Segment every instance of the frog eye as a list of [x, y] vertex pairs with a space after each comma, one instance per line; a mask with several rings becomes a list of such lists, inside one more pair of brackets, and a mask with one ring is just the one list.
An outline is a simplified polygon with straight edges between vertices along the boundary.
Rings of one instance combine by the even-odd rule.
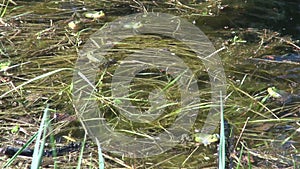
[[219, 134], [213, 134], [212, 136], [217, 139], [221, 138], [220, 137]]

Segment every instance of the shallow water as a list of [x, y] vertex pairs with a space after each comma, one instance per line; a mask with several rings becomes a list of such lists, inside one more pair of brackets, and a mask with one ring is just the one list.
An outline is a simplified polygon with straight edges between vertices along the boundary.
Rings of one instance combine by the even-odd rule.
[[[280, 55], [300, 52], [289, 43], [299, 37], [299, 6], [291, 1], [277, 1], [263, 2], [254, 0], [246, 2], [235, 0], [225, 0], [220, 4], [211, 2], [201, 3], [185, 3], [181, 4], [144, 2], [143, 5], [132, 2], [97, 2], [91, 1], [70, 3], [57, 1], [47, 2], [16, 2], [20, 8], [9, 10], [4, 18], [9, 26], [1, 26], [1, 57], [1, 61], [10, 60], [13, 65], [29, 61], [30, 63], [10, 70], [0, 77], [8, 77], [10, 82], [16, 86], [28, 80], [50, 71], [65, 67], [74, 68], [77, 57], [77, 51], [81, 49], [90, 35], [98, 30], [107, 22], [112, 21], [118, 17], [142, 11], [144, 6], [149, 11], [159, 11], [183, 17], [201, 29], [208, 37], [216, 49], [226, 46], [219, 54], [224, 67], [227, 83], [227, 94], [225, 108], [225, 116], [234, 129], [234, 139], [236, 143], [239, 135], [243, 132], [242, 136], [236, 148], [235, 156], [242, 154], [242, 162], [245, 167], [250, 164], [259, 167], [271, 167], [275, 168], [291, 166], [299, 160], [299, 123], [299, 103], [284, 105], [271, 98], [264, 100], [267, 95], [267, 88], [273, 86], [292, 94], [300, 94], [299, 62], [270, 62], [262, 58], [267, 55]], [[210, 98], [210, 80], [206, 69], [193, 52], [187, 46], [171, 38], [162, 37], [157, 33], [146, 38], [142, 36], [125, 39], [122, 43], [116, 44], [114, 49], [108, 52], [108, 56], [115, 61], [110, 64], [101, 66], [97, 77], [102, 79], [96, 86], [102, 93], [96, 93], [96, 98], [110, 127], [137, 138], [147, 135], [155, 136], [173, 123], [178, 109], [180, 93], [176, 92], [180, 86], [174, 85], [164, 89], [172, 82], [177, 82], [176, 70], [149, 68], [140, 73], [130, 84], [130, 98], [135, 106], [144, 111], [154, 104], [158, 107], [166, 104], [163, 100], [168, 100], [169, 105], [163, 116], [159, 116], [154, 122], [133, 122], [121, 116], [116, 110], [123, 100], [112, 98], [111, 76], [126, 57], [138, 50], [146, 48], [158, 48], [165, 52], [171, 52], [182, 58], [192, 71], [200, 92], [195, 94], [201, 98], [202, 105], [191, 105], [201, 109], [195, 123], [191, 129], [187, 131], [187, 139], [181, 143], [165, 152], [153, 157], [143, 158], [123, 158], [125, 163], [139, 168], [214, 168], [217, 164], [217, 145], [213, 143], [207, 147], [197, 145], [189, 136], [196, 129], [201, 129], [210, 107], [212, 106]], [[25, 86], [18, 92], [13, 92], [1, 99], [2, 119], [17, 118], [29, 123], [28, 116], [38, 121], [39, 113], [43, 108], [45, 102], [51, 102], [53, 109], [68, 114], [75, 114], [72, 103], [72, 80], [73, 72], [63, 71], [48, 78], [38, 80]], [[91, 10], [103, 10], [107, 17], [97, 20], [90, 20], [83, 18], [82, 13]], [[59, 129], [55, 134], [68, 133], [78, 137], [78, 133], [72, 125], [79, 127], [77, 123]], [[1, 83], [1, 94], [12, 88], [10, 83]], [[73, 20], [81, 20], [76, 28], [72, 30], [67, 25]], [[114, 161], [107, 160], [107, 167], [118, 167], [123, 166]], [[131, 29], [138, 32], [139, 24], [128, 23]], [[166, 94], [162, 97], [157, 96], [162, 89]], [[3, 139], [1, 146], [7, 144], [10, 140]], [[104, 151], [113, 157], [123, 157]], [[1, 133], [4, 138], [9, 138], [9, 134]], [[35, 99], [28, 99], [36, 92]], [[273, 31], [281, 31], [283, 35], [279, 35]], [[251, 157], [250, 162], [246, 160], [249, 153]], [[245, 130], [242, 128], [249, 117]], [[292, 36], [295, 39], [290, 39], [284, 35]], [[244, 144], [244, 152], [239, 151]], [[152, 98], [153, 103], [146, 100]], [[27, 126], [30, 131], [34, 129]], [[160, 101], [155, 103], [155, 98]], [[169, 111], [175, 115], [169, 115]]]

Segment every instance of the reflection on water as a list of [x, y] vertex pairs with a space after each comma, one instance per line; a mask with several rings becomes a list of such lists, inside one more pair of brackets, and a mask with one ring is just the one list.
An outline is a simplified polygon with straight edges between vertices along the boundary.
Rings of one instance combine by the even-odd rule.
[[292, 0], [270, 0], [266, 1], [258, 0], [250, 0], [246, 1], [242, 0], [223, 0], [221, 4], [228, 5], [220, 12], [220, 16], [213, 18], [206, 18], [205, 24], [207, 24], [211, 27], [215, 27], [214, 24], [219, 26], [217, 29], [224, 27], [232, 27], [236, 28], [240, 27], [245, 28], [253, 27], [254, 28], [265, 29], [269, 29], [280, 32], [285, 35], [292, 35], [296, 39], [300, 39], [300, 2]]

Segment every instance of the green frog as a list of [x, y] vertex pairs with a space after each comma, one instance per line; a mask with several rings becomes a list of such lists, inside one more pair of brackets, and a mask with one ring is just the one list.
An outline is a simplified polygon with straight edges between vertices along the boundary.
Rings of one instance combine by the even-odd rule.
[[4, 62], [0, 62], [0, 72], [2, 72], [2, 71], [6, 72], [6, 71], [9, 67], [11, 64], [11, 62], [10, 61], [6, 61]]
[[205, 146], [211, 145], [210, 144], [218, 141], [219, 139], [219, 135], [217, 134], [210, 134], [200, 133], [197, 133], [193, 134], [193, 135], [195, 142], [200, 143], [201, 143]]
[[136, 29], [140, 28], [144, 26], [141, 22], [127, 22], [129, 23], [125, 23], [123, 27], [127, 29]]
[[105, 14], [103, 11], [91, 11], [83, 13], [83, 16], [87, 18], [94, 19], [94, 20], [102, 18], [106, 15]]
[[274, 87], [269, 87], [267, 90], [268, 94], [272, 97], [278, 99], [284, 97], [282, 96], [287, 94], [287, 93], [283, 91], [281, 91], [277, 89]]
[[267, 90], [268, 93], [270, 97], [271, 97], [284, 104], [289, 104], [294, 103], [300, 101], [300, 95], [298, 94], [292, 94], [287, 92], [283, 90], [280, 90], [274, 87], [269, 87]]

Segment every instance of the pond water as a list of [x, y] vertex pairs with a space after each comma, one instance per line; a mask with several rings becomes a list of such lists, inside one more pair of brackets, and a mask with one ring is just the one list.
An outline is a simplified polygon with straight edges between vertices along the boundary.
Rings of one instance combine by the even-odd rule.
[[[218, 52], [220, 59], [216, 67], [220, 70], [223, 66], [226, 83], [224, 115], [229, 124], [227, 139], [227, 167], [279, 168], [300, 167], [299, 105], [300, 91], [299, 47], [300, 31], [300, 4], [293, 0], [284, 1], [275, 0], [265, 1], [253, 0], [249, 1], [235, 0], [209, 1], [166, 1], [162, 2], [146, 1], [94, 1], [17, 1], [10, 3], [6, 12], [0, 21], [0, 55], [1, 65], [15, 66], [8, 69], [1, 66], [1, 81], [0, 120], [2, 129], [0, 147], [17, 144], [11, 143], [11, 139], [26, 141], [32, 133], [37, 131], [41, 115], [46, 103], [50, 103], [54, 115], [53, 132], [57, 137], [66, 136], [73, 137], [79, 141], [83, 138], [84, 130], [74, 117], [75, 113], [84, 124], [93, 125], [88, 129], [90, 138], [98, 135], [102, 140], [106, 168], [218, 168], [218, 142], [196, 142], [194, 138], [195, 130], [202, 130], [209, 112], [219, 102], [212, 99], [211, 82], [217, 74], [206, 67], [208, 63], [198, 58], [197, 53], [190, 48], [196, 42], [182, 43], [177, 39], [159, 35], [169, 28], [167, 22], [149, 25], [149, 22], [121, 21], [124, 26], [119, 29], [137, 36], [123, 38], [120, 32], [113, 33], [106, 31], [94, 40], [90, 41], [91, 46], [98, 46], [100, 50], [92, 50], [84, 46], [97, 30], [120, 30], [108, 23], [121, 17], [140, 12], [160, 12], [182, 17], [192, 25], [201, 29]], [[117, 134], [103, 134], [104, 128], [98, 128], [100, 119], [105, 119], [108, 127], [115, 132], [124, 134], [133, 140], [144, 138], [166, 141], [164, 147], [172, 147], [166, 150], [154, 140], [150, 148], [155, 147], [159, 149], [155, 156], [149, 156], [145, 154], [120, 154], [117, 149], [130, 143], [124, 139], [112, 140]], [[87, 167], [97, 168], [96, 144], [94, 139], [87, 148], [83, 158], [89, 162], [81, 164]], [[171, 133], [172, 124], [179, 118], [178, 112], [190, 115], [192, 120], [184, 122], [176, 127], [184, 130], [185, 134], [174, 135], [168, 134], [158, 138], [162, 132]], [[77, 79], [73, 79], [74, 72], [62, 68], [73, 68], [78, 65], [78, 53], [85, 54], [80, 68], [84, 70], [94, 70], [95, 76], [89, 73], [77, 74]], [[185, 26], [175, 23], [173, 34], [185, 35], [182, 39], [197, 37], [193, 30], [181, 33]], [[68, 160], [62, 159], [57, 160], [66, 163], [60, 168], [69, 168], [77, 165], [77, 157]], [[138, 33], [146, 28], [156, 25], [153, 31], [160, 27], [161, 32], [142, 34]], [[275, 87], [281, 97], [277, 98], [268, 95], [269, 87]], [[84, 99], [96, 101], [87, 104], [82, 100], [75, 100], [87, 95], [84, 92], [91, 92], [93, 97]], [[215, 129], [211, 135], [219, 132], [219, 116], [212, 122]], [[179, 57], [184, 64], [168, 57], [162, 59], [158, 56], [170, 55]], [[14, 135], [10, 131], [15, 126], [21, 126], [21, 131]], [[134, 69], [149, 58], [152, 62], [139, 69]], [[199, 46], [205, 48], [203, 55], [211, 48], [206, 42]], [[133, 77], [130, 82], [119, 80], [124, 76]], [[59, 72], [44, 77], [39, 76], [51, 71]], [[147, 153], [147, 148], [135, 147], [140, 152]], [[126, 86], [129, 90], [124, 94], [119, 86]], [[187, 96], [180, 93], [180, 88], [189, 91]], [[19, 158], [17, 163], [25, 166], [27, 162]], [[98, 108], [103, 113], [94, 115], [94, 108]], [[194, 110], [198, 112], [189, 114], [186, 110]], [[186, 65], [189, 69], [191, 75], [185, 72]], [[193, 90], [193, 84], [197, 86], [197, 91]], [[57, 118], [61, 113], [64, 118]], [[111, 146], [117, 143], [122, 146]], [[141, 56], [145, 59], [137, 61]], [[140, 112], [135, 114], [134, 108]], [[188, 99], [194, 98], [195, 103]], [[155, 68], [154, 64], [161, 65]], [[179, 85], [182, 80], [184, 85]]]

